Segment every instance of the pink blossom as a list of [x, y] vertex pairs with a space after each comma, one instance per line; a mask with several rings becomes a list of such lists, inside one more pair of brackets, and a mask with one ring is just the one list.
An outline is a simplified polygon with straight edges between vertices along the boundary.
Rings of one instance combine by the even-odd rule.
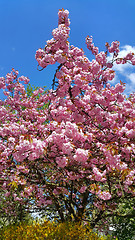
[[129, 129], [131, 130], [126, 131], [126, 135], [130, 138], [135, 138], [135, 130], [133, 129]]
[[63, 143], [62, 149], [64, 154], [71, 154], [72, 150], [73, 152], [73, 147], [70, 142], [66, 143]]
[[93, 40], [92, 35], [91, 37], [87, 36], [86, 40], [87, 48], [92, 51], [93, 54], [96, 55], [98, 54], [98, 48], [94, 46], [93, 42], [92, 44]]
[[5, 197], [9, 197], [11, 193], [12, 192], [6, 192], [5, 195]]
[[104, 52], [100, 52], [100, 53], [96, 55], [96, 61], [100, 64], [104, 66], [105, 64], [106, 66], [106, 60], [107, 62], [106, 57], [106, 56]]
[[106, 180], [107, 179], [103, 177], [106, 175], [106, 171], [105, 169], [103, 173], [102, 174], [99, 170], [99, 169], [96, 168], [98, 167], [94, 167], [93, 169], [94, 177], [96, 181], [101, 181], [102, 182]]
[[131, 52], [127, 54], [125, 58], [127, 59], [125, 60], [132, 60], [134, 56], [134, 53]]
[[70, 22], [68, 18], [69, 12], [68, 10], [62, 10], [64, 9], [60, 10], [59, 9], [58, 15], [59, 19], [58, 22], [59, 26], [60, 24], [64, 24], [68, 27], [70, 24]]
[[105, 191], [102, 192], [101, 191], [98, 195], [100, 199], [105, 200], [109, 200], [111, 198], [111, 194], [109, 192]]
[[105, 81], [109, 81], [113, 80], [115, 76], [115, 72], [112, 70], [108, 69], [103, 72], [103, 77]]
[[135, 58], [134, 56], [131, 60], [132, 65], [135, 65]]
[[83, 162], [83, 163], [87, 161], [88, 157], [88, 150], [86, 150], [78, 148], [75, 153], [74, 158], [75, 160], [79, 162]]
[[119, 47], [120, 43], [117, 41], [115, 41], [111, 43], [111, 47], [108, 47], [109, 52], [111, 53], [116, 52], [118, 55], [119, 50], [120, 52]]
[[92, 67], [92, 71], [93, 75], [95, 75], [100, 71], [101, 67], [98, 62], [97, 62], [94, 60], [92, 60], [91, 67]]
[[62, 157], [58, 158], [60, 157], [56, 157], [56, 161], [59, 167], [63, 168], [67, 165], [67, 161], [66, 157]]
[[82, 186], [79, 190], [80, 193], [84, 193], [87, 188], [86, 186]]
[[5, 78], [4, 77], [0, 77], [0, 90], [1, 88], [5, 89], [6, 87], [5, 82]]
[[18, 78], [20, 81], [24, 81], [25, 84], [28, 84], [29, 82], [29, 78], [27, 77], [22, 76]]

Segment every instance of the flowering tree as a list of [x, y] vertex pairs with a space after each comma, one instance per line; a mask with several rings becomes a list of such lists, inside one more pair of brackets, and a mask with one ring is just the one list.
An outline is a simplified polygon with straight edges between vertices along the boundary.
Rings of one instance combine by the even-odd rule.
[[[18, 71], [12, 70], [12, 72], [7, 74], [6, 78], [0, 77], [0, 87], [4, 89], [4, 93], [7, 97], [6, 100], [0, 102], [0, 159], [1, 163], [0, 168], [0, 179], [1, 187], [4, 192], [8, 204], [8, 199], [12, 196], [14, 203], [25, 204], [28, 206], [33, 205], [38, 210], [45, 210], [48, 206], [53, 208], [58, 214], [62, 222], [69, 219], [76, 221], [90, 219], [92, 228], [102, 219], [116, 212], [119, 201], [123, 199], [135, 198], [135, 164], [134, 160], [135, 154], [135, 94], [131, 94], [127, 99], [123, 93], [125, 88], [125, 84], [121, 82], [112, 87], [108, 82], [114, 79], [115, 75], [113, 68], [113, 64], [124, 64], [129, 63], [135, 66], [135, 57], [133, 53], [129, 53], [123, 58], [119, 58], [119, 42], [115, 41], [110, 45], [106, 42], [106, 52], [99, 52], [98, 48], [94, 46], [92, 37], [86, 37], [86, 43], [88, 48], [96, 58], [91, 61], [85, 56], [83, 50], [70, 45], [68, 41], [70, 27], [69, 29], [70, 22], [68, 18], [69, 11], [61, 9], [58, 13], [59, 18], [58, 23], [58, 27], [52, 31], [53, 38], [47, 41], [46, 48], [37, 50], [35, 58], [42, 70], [51, 64], [59, 63], [52, 84], [52, 89], [45, 93], [43, 88], [36, 89], [29, 97], [27, 94], [25, 88], [21, 82], [28, 83], [28, 78], [22, 76], [18, 78]], [[112, 60], [107, 60], [108, 53], [112, 53]], [[6, 207], [6, 212], [10, 209]]]

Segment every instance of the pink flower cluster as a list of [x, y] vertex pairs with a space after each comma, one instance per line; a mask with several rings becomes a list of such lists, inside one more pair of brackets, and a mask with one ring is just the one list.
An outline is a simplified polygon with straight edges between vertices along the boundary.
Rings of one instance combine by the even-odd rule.
[[55, 64], [57, 60], [58, 63], [62, 63], [66, 62], [67, 57], [67, 53], [69, 49], [69, 44], [67, 40], [69, 36], [70, 27], [69, 29], [70, 22], [68, 18], [68, 14], [70, 13], [66, 10], [60, 10], [58, 14], [59, 18], [58, 24], [58, 28], [54, 29], [52, 32], [53, 37], [51, 40], [47, 41], [47, 45], [46, 45], [44, 50], [41, 49], [37, 50], [35, 57], [41, 67], [44, 68], [51, 64]]
[[120, 50], [119, 49], [119, 45], [120, 45], [119, 41], [115, 41], [110, 44], [112, 45], [108, 47], [108, 51], [111, 53], [116, 53], [116, 57], [117, 55], [118, 54]]
[[86, 162], [88, 159], [88, 150], [86, 150], [78, 148], [75, 153], [74, 158], [77, 162]]
[[92, 35], [91, 37], [87, 36], [86, 40], [87, 48], [92, 51], [93, 54], [96, 55], [97, 55], [99, 51], [97, 47], [94, 46]]

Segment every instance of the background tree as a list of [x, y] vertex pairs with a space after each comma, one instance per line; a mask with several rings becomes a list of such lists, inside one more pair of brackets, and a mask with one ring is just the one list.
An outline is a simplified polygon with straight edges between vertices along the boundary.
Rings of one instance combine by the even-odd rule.
[[134, 239], [135, 235], [135, 203], [135, 199], [130, 199], [127, 201], [126, 199], [124, 202], [124, 200], [120, 203], [119, 204], [119, 208], [118, 206], [117, 212], [112, 218], [111, 223], [112, 221], [112, 226], [113, 226], [115, 230], [114, 232], [114, 236], [117, 236], [120, 240], [124, 238], [125, 239]]

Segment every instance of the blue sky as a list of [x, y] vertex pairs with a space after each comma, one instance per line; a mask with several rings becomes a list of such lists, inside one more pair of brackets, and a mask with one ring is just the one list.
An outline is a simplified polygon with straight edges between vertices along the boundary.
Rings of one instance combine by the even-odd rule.
[[[91, 54], [87, 49], [85, 43], [85, 37], [88, 35], [93, 36], [95, 45], [99, 47], [100, 51], [105, 50], [105, 43], [108, 42], [110, 43], [116, 40], [120, 41], [121, 50], [121, 54], [125, 54], [128, 50], [135, 51], [135, 0], [58, 0], [50, 0], [52, 1], [44, 0], [0, 0], [0, 76], [4, 76], [11, 71], [12, 67], [19, 71], [20, 75], [28, 76], [30, 79], [30, 83], [36, 86], [42, 86], [46, 85], [48, 89], [51, 88], [52, 80], [55, 72], [56, 66], [49, 66], [40, 73], [37, 69], [37, 64], [35, 57], [36, 50], [45, 46], [47, 40], [52, 38], [52, 30], [57, 27], [58, 19], [57, 13], [60, 8], [68, 9], [70, 13], [69, 17], [71, 21], [70, 44], [82, 48], [91, 60]], [[115, 84], [120, 79], [127, 83], [127, 94], [131, 91], [135, 91], [135, 67], [127, 66], [129, 67], [121, 66], [117, 68], [117, 75], [114, 81]]]

